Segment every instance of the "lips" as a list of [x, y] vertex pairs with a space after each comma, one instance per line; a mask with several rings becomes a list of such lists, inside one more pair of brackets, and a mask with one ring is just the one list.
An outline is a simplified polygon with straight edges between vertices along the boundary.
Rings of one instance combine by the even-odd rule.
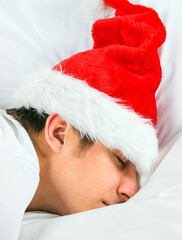
[[102, 202], [104, 206], [108, 206], [108, 204], [107, 203], [103, 201], [104, 202]]

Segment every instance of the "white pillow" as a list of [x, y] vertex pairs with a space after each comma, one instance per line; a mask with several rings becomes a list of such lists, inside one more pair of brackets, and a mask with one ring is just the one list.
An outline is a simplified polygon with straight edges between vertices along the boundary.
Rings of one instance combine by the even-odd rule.
[[82, 7], [82, 0], [32, 0], [16, 0], [8, 1], [0, 0], [0, 81], [0, 108], [7, 108], [7, 99], [12, 92], [15, 91], [21, 79], [25, 76], [43, 68], [52, 67], [62, 60], [69, 57], [74, 54], [92, 47], [92, 40], [90, 36], [90, 32], [92, 24], [91, 20]]
[[167, 32], [167, 36], [166, 41], [160, 49], [159, 51], [163, 73], [162, 81], [156, 94], [158, 113], [157, 127], [159, 134], [159, 141], [160, 147], [165, 144], [182, 129], [182, 43], [181, 45], [182, 39], [182, 1], [180, 0], [151, 0], [131, 0], [130, 2], [137, 4], [140, 4], [154, 8], [158, 13], [166, 28]]
[[[7, 99], [12, 92], [15, 91], [21, 79], [26, 75], [46, 67], [52, 67], [62, 60], [80, 51], [92, 48], [92, 40], [90, 32], [92, 23], [91, 18], [86, 14], [82, 5], [84, 0], [38, 0], [17, 0], [11, 1], [11, 7], [9, 7], [9, 2], [0, 0], [0, 27], [1, 31], [0, 38], [0, 108], [7, 108]], [[181, 95], [182, 83], [181, 79], [182, 73], [182, 46], [181, 48], [182, 34], [181, 28], [182, 22], [182, 0], [167, 0], [163, 1], [153, 0], [130, 0], [136, 4], [141, 4], [153, 7], [159, 14], [167, 29], [167, 39], [163, 46], [159, 50], [163, 72], [163, 78], [156, 95], [158, 110], [158, 115], [157, 128], [159, 132], [159, 142], [161, 147], [167, 142], [178, 132], [182, 129], [182, 93]]]

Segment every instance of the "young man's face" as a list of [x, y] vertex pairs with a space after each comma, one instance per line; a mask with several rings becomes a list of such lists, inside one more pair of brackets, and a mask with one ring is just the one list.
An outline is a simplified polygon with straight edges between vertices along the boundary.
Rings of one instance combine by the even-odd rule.
[[97, 142], [79, 156], [74, 155], [74, 145], [72, 146], [71, 154], [65, 151], [64, 171], [58, 171], [62, 166], [58, 166], [57, 171], [55, 168], [55, 174], [57, 189], [60, 199], [60, 211], [61, 215], [75, 213], [106, 206], [105, 204], [110, 205], [120, 203], [126, 201], [135, 194], [138, 190], [135, 170], [135, 166], [125, 159], [123, 159], [125, 166], [119, 161], [118, 156], [122, 159], [122, 155], [117, 151], [111, 151], [98, 142]]
[[[72, 214], [123, 202], [127, 201], [131, 197], [138, 191], [135, 167], [133, 164], [125, 159], [119, 151], [106, 148], [102, 143], [96, 142], [87, 149], [80, 152], [80, 136], [75, 132], [71, 126], [67, 126], [56, 114], [51, 120], [51, 115], [47, 121], [47, 122], [43, 136], [38, 140], [39, 144], [38, 148], [40, 167], [40, 182], [38, 190], [33, 200], [34, 204], [30, 204], [30, 210], [43, 210], [48, 211], [62, 215]], [[119, 161], [119, 157], [123, 162], [123, 163]]]

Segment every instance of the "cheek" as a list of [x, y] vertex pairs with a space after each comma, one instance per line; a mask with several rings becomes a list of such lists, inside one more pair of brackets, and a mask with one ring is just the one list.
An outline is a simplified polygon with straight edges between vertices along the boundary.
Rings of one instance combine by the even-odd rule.
[[69, 195], [75, 197], [79, 193], [80, 197], [86, 195], [90, 197], [108, 190], [110, 191], [112, 188], [116, 187], [121, 176], [121, 172], [112, 160], [105, 158], [94, 159], [84, 160], [78, 161], [78, 159], [73, 159], [73, 162], [69, 161], [63, 166], [57, 166], [52, 173], [52, 176], [54, 176], [54, 181], [55, 187], [60, 194], [69, 197]]
[[100, 197], [104, 197], [103, 196], [104, 193], [112, 191], [115, 187], [118, 181], [118, 173], [116, 167], [111, 164], [104, 164], [97, 162], [97, 164], [91, 163], [93, 162], [88, 162], [84, 164], [83, 165], [83, 161], [82, 164], [75, 166], [75, 165], [71, 168], [65, 169], [65, 174], [61, 177], [60, 182], [60, 183], [64, 185], [64, 191], [67, 196], [71, 196], [71, 198], [78, 199], [82, 201]]
[[115, 190], [119, 181], [119, 174], [115, 167], [110, 167], [110, 168], [106, 170], [108, 171], [103, 171], [101, 175], [101, 189], [105, 189], [105, 191], [110, 192]]
[[112, 191], [116, 186], [119, 180], [119, 173], [116, 167], [113, 163], [109, 161], [107, 162], [98, 161], [98, 162], [94, 164], [90, 164], [84, 167], [83, 170], [82, 174], [80, 175], [80, 179], [82, 191], [84, 191], [88, 194], [92, 196], [103, 196], [104, 193]]
[[104, 159], [98, 158], [100, 159], [91, 159], [87, 160], [82, 159], [81, 161], [75, 160], [73, 164], [65, 164], [65, 165], [55, 169], [54, 181], [57, 194], [60, 200], [60, 206], [62, 211], [64, 211], [64, 214], [73, 213], [95, 208], [100, 207], [101, 202], [105, 199], [109, 199], [110, 196], [115, 194], [116, 188], [121, 174], [115, 164], [109, 159], [103, 158]]

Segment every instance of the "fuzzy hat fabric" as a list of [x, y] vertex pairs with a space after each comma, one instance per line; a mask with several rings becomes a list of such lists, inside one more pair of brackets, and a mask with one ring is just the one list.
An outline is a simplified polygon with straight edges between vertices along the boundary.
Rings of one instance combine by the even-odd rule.
[[34, 108], [41, 112], [45, 112], [49, 114], [54, 112], [59, 114], [66, 121], [80, 131], [81, 135], [88, 135], [91, 139], [102, 142], [107, 148], [120, 150], [124, 156], [136, 165], [136, 170], [143, 180], [152, 173], [156, 166], [158, 153], [158, 144], [155, 127], [157, 110], [156, 108], [155, 93], [161, 81], [161, 68], [158, 53], [158, 49], [165, 40], [166, 32], [164, 27], [156, 12], [153, 9], [142, 6], [132, 4], [125, 0], [90, 0], [91, 8], [95, 11], [94, 16], [103, 17], [108, 15], [108, 10], [114, 10], [115, 14], [112, 18], [97, 20], [94, 24], [92, 30], [92, 35], [94, 43], [93, 48], [84, 52], [80, 52], [61, 62], [49, 71], [38, 73], [28, 77], [22, 84], [12, 100], [12, 107], [19, 107]]

